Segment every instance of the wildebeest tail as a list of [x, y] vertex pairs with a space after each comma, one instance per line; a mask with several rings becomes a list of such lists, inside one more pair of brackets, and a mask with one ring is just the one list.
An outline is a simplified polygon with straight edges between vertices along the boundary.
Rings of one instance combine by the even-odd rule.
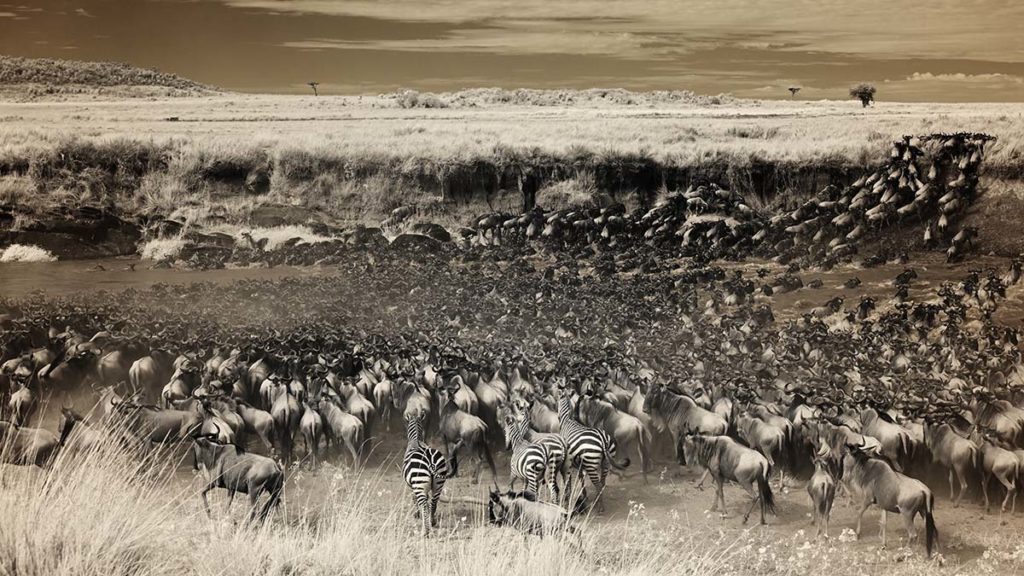
[[828, 511], [829, 498], [828, 495], [828, 487], [825, 483], [821, 483], [816, 490], [822, 497], [820, 499], [816, 497], [815, 505], [819, 518], [824, 518]]
[[765, 474], [759, 475], [758, 480], [758, 487], [762, 512], [764, 514], [775, 514], [775, 504], [772, 492], [768, 482], [768, 474], [766, 470]]
[[630, 460], [627, 456], [622, 462], [617, 462], [614, 457], [610, 450], [610, 447], [607, 443], [604, 447], [604, 451], [605, 457], [612, 466], [614, 468], [618, 470], [622, 470], [626, 468], [630, 465]]
[[279, 505], [282, 495], [284, 487], [284, 475], [281, 473], [268, 483], [266, 489], [270, 496], [260, 514], [261, 521], [265, 521], [269, 514]]
[[931, 557], [934, 548], [937, 543], [938, 533], [934, 520], [933, 514], [934, 508], [934, 494], [929, 490], [926, 494], [926, 509], [924, 514], [925, 518], [926, 534], [926, 552], [928, 557]]

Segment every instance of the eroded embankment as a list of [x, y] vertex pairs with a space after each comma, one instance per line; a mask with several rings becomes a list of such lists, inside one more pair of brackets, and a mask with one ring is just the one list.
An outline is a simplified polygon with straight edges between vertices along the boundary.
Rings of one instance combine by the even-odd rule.
[[[419, 218], [455, 227], [478, 214], [497, 211], [517, 213], [541, 204], [545, 209], [621, 202], [630, 208], [649, 209], [664, 193], [707, 182], [714, 182], [745, 197], [755, 207], [794, 203], [831, 185], [846, 187], [867, 170], [883, 165], [884, 157], [855, 160], [841, 157], [819, 159], [812, 162], [769, 161], [753, 156], [719, 154], [684, 163], [639, 153], [602, 153], [578, 149], [560, 155], [533, 149], [496, 148], [488, 155], [447, 159], [388, 156], [348, 157], [302, 150], [246, 149], [242, 152], [194, 149], [179, 142], [159, 143], [130, 140], [102, 142], [71, 140], [46, 150], [0, 158], [0, 246], [18, 243], [42, 245], [62, 258], [114, 255], [137, 252], [139, 239], [150, 224], [168, 219], [199, 230], [218, 225], [260, 226], [313, 225], [322, 230], [356, 223], [377, 224], [399, 206], [414, 206]], [[983, 174], [983, 189], [992, 191], [970, 208], [967, 225], [976, 220], [984, 250], [1019, 253], [1022, 241], [1008, 234], [1014, 215], [1024, 213], [1024, 196], [1017, 173], [1002, 166], [991, 175]]]

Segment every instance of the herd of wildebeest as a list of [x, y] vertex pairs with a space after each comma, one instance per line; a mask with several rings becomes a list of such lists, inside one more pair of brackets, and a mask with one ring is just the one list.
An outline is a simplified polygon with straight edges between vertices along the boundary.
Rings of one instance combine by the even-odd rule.
[[[870, 505], [902, 516], [910, 540], [916, 539], [915, 517], [922, 516], [928, 555], [937, 544], [933, 487], [948, 485], [953, 507], [973, 483], [988, 510], [992, 493], [1002, 497], [1000, 511], [1012, 511], [1024, 464], [1024, 401], [1017, 328], [996, 321], [1000, 303], [1018, 289], [1022, 265], [1016, 258], [999, 269], [963, 267], [960, 280], [924, 287], [907, 255], [879, 253], [859, 265], [900, 262], [902, 271], [890, 279], [891, 298], [856, 297], [857, 283], [829, 286], [812, 277], [824, 268], [850, 264], [856, 251], [825, 239], [868, 225], [849, 244], [891, 225], [870, 210], [904, 214], [909, 202], [932, 203], [919, 222], [928, 230], [946, 230], [966, 187], [953, 181], [937, 196], [938, 184], [917, 182], [917, 145], [906, 139], [892, 153], [901, 170], [880, 170], [845, 190], [835, 188], [775, 217], [755, 216], [741, 200], [712, 186], [680, 194], [628, 222], [600, 212], [594, 225], [565, 224], [575, 233], [544, 234], [551, 223], [484, 217], [477, 220], [476, 239], [458, 250], [409, 254], [373, 246], [349, 247], [333, 272], [297, 278], [153, 287], [149, 289], [0, 301], [0, 389], [3, 393], [4, 463], [49, 467], [57, 453], [87, 451], [111, 441], [145, 450], [162, 443], [187, 446], [207, 482], [201, 498], [217, 487], [249, 495], [252, 519], [266, 519], [280, 502], [286, 475], [302, 466], [317, 467], [327, 460], [359, 468], [390, 438], [404, 438], [403, 473], [425, 534], [433, 527], [445, 482], [502, 478], [495, 460], [508, 463], [510, 486], [490, 492], [489, 519], [536, 533], [573, 529], [573, 512], [597, 507], [609, 473], [645, 484], [656, 461], [672, 453], [680, 464], [697, 466], [716, 485], [712, 509], [727, 510], [722, 485], [734, 481], [751, 496], [743, 522], [756, 510], [762, 524], [775, 510], [772, 483], [805, 481], [819, 532], [826, 535], [836, 492], [847, 492], [861, 518]], [[942, 168], [976, 180], [984, 138], [959, 136]], [[615, 269], [622, 253], [642, 259], [642, 251], [608, 231], [639, 226], [657, 263]], [[837, 294], [819, 306], [794, 311], [772, 308], [778, 293]], [[739, 257], [743, 251], [766, 258], [759, 266], [716, 265], [714, 257]], [[698, 252], [664, 257], [666, 236]], [[962, 251], [968, 244], [948, 233], [942, 241]], [[59, 423], [46, 429], [41, 422], [59, 411]]]

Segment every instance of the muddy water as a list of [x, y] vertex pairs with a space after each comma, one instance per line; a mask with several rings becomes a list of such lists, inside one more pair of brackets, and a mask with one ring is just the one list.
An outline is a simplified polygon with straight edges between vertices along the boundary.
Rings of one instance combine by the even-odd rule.
[[154, 269], [151, 261], [141, 261], [135, 257], [97, 260], [73, 260], [44, 263], [0, 263], [0, 296], [17, 298], [25, 296], [35, 291], [43, 291], [49, 296], [61, 296], [105, 290], [114, 291], [130, 288], [144, 289], [158, 283], [175, 284], [186, 284], [197, 282], [229, 283], [236, 280], [257, 279], [271, 280], [292, 276], [310, 276], [324, 273], [330, 269], [315, 267], [234, 268], [217, 270]]
[[[914, 269], [919, 277], [910, 284], [910, 299], [917, 302], [937, 299], [937, 289], [945, 282], [959, 283], [972, 269], [994, 269], [1000, 277], [1009, 269], [1010, 259], [986, 256], [973, 258], [966, 262], [946, 264], [944, 254], [934, 253], [913, 254], [907, 264], [890, 263], [872, 268], [849, 265], [826, 271], [811, 269], [801, 271], [798, 275], [805, 284], [804, 288], [783, 294], [777, 293], [771, 297], [757, 296], [758, 300], [771, 304], [778, 319], [790, 318], [809, 311], [836, 296], [844, 296], [844, 308], [854, 308], [862, 296], [874, 297], [879, 310], [889, 309], [896, 291], [893, 281], [898, 274], [908, 268]], [[1024, 325], [1024, 283], [1007, 289], [1007, 298], [1001, 302], [994, 317], [998, 322], [1016, 326]], [[771, 269], [770, 278], [782, 273], [782, 268], [772, 263], [752, 261], [726, 266], [726, 268], [743, 270], [745, 278], [753, 278], [758, 268], [765, 267]], [[844, 288], [845, 281], [858, 277], [862, 283], [856, 288], [850, 289]], [[821, 279], [823, 286], [817, 289], [806, 287], [814, 279]]]

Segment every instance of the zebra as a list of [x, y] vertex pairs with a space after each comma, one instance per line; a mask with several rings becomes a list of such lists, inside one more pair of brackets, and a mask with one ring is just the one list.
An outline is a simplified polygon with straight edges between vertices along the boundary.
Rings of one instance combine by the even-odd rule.
[[529, 426], [529, 420], [525, 418], [517, 418], [511, 414], [506, 414], [504, 421], [506, 446], [512, 449], [512, 455], [510, 459], [511, 478], [510, 487], [514, 487], [516, 479], [523, 479], [526, 483], [525, 497], [536, 500], [539, 491], [540, 483], [547, 479], [548, 457], [548, 449], [542, 444], [531, 442], [525, 439], [525, 434]]
[[422, 534], [427, 537], [430, 527], [437, 527], [436, 513], [437, 503], [450, 472], [449, 465], [440, 451], [424, 444], [421, 439], [423, 434], [422, 421], [414, 417], [407, 417], [406, 422], [408, 442], [403, 461], [403, 476], [406, 483], [412, 491], [417, 509], [417, 513], [422, 521]]
[[[615, 461], [616, 444], [613, 438], [605, 431], [585, 426], [572, 414], [573, 410], [568, 391], [560, 386], [560, 395], [558, 405], [560, 432], [566, 443], [568, 460], [577, 471], [575, 475], [581, 480], [585, 473], [595, 487], [596, 493], [594, 500], [595, 507], [599, 505], [608, 472], [611, 467], [621, 470], [629, 465], [628, 457], [622, 463]], [[570, 474], [565, 492], [572, 495], [571, 484], [573, 474]]]
[[547, 453], [547, 468], [545, 477], [550, 493], [552, 501], [559, 501], [560, 497], [557, 477], [561, 476], [563, 486], [567, 484], [567, 471], [565, 465], [567, 459], [568, 447], [565, 439], [557, 433], [538, 432], [528, 425], [524, 432], [524, 439], [529, 442], [539, 444], [545, 448]]

